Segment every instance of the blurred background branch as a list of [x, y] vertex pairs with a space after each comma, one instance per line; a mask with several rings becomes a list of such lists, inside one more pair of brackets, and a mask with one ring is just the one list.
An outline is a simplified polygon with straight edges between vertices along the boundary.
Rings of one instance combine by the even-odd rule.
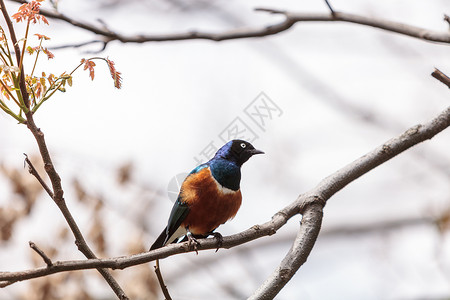
[[[441, 32], [430, 30], [407, 24], [385, 20], [380, 18], [364, 16], [336, 11], [331, 8], [330, 4], [325, 2], [330, 9], [330, 13], [308, 13], [292, 12], [288, 10], [282, 10], [267, 8], [254, 8], [258, 12], [264, 12], [272, 14], [279, 14], [284, 16], [284, 21], [259, 28], [238, 28], [228, 31], [219, 33], [205, 32], [193, 30], [182, 33], [154, 34], [146, 34], [130, 35], [117, 33], [109, 29], [105, 22], [100, 21], [100, 25], [95, 25], [91, 23], [80, 21], [54, 10], [54, 11], [43, 9], [40, 12], [45, 16], [54, 19], [60, 20], [100, 36], [103, 38], [75, 44], [70, 44], [53, 47], [53, 49], [59, 49], [72, 47], [76, 48], [96, 43], [102, 43], [102, 48], [98, 51], [103, 51], [111, 41], [119, 41], [123, 43], [137, 43], [160, 42], [190, 40], [201, 39], [215, 41], [221, 41], [237, 39], [263, 37], [277, 34], [286, 31], [297, 23], [308, 22], [341, 22], [350, 23], [377, 28], [387, 31], [409, 36], [415, 38], [426, 41], [448, 44], [450, 43], [450, 32]], [[23, 0], [8, 0], [19, 3], [28, 3]]]

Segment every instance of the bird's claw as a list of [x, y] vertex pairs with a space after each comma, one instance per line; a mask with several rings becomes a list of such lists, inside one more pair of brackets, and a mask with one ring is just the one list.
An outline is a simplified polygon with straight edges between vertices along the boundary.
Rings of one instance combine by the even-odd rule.
[[213, 235], [216, 240], [217, 238], [217, 247], [215, 252], [218, 252], [219, 248], [221, 248], [223, 244], [223, 236], [218, 232], [213, 232], [212, 235]]
[[188, 241], [189, 250], [190, 249], [196, 250], [195, 251], [198, 256], [198, 249], [197, 245], [201, 244], [197, 241], [197, 240], [193, 235], [188, 233], [187, 235]]

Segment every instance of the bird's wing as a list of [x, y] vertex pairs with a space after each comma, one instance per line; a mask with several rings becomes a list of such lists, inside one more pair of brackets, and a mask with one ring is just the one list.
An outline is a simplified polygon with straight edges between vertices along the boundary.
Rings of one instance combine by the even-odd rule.
[[[166, 238], [163, 245], [170, 243], [177, 238], [185, 234], [187, 232], [183, 229], [180, 233], [178, 230], [180, 226], [187, 216], [189, 212], [189, 208], [188, 204], [184, 201], [183, 196], [183, 184], [182, 184], [180, 192], [171, 212], [166, 229]], [[193, 176], [200, 171], [205, 168], [209, 167], [209, 163], [205, 163], [198, 166], [191, 171], [186, 178], [183, 183], [191, 176]], [[178, 236], [173, 236], [175, 232]]]
[[171, 242], [177, 238], [178, 238], [178, 236], [172, 237], [173, 234], [177, 231], [181, 224], [184, 220], [189, 212], [189, 208], [187, 204], [188, 203], [183, 202], [180, 196], [179, 197], [173, 207], [169, 218], [167, 227], [166, 228], [166, 238], [164, 242], [164, 244], [170, 243]]
[[157, 249], [162, 247], [167, 244], [173, 242], [177, 238], [185, 234], [178, 230], [181, 224], [186, 217], [189, 212], [189, 208], [188, 208], [187, 204], [180, 201], [180, 195], [172, 209], [169, 219], [168, 224], [153, 244], [150, 249], [151, 250]]
[[[180, 232], [179, 228], [181, 224], [185, 219], [189, 212], [189, 208], [187, 203], [183, 201], [182, 192], [181, 190], [177, 199], [172, 208], [169, 218], [167, 227], [163, 231], [151, 247], [150, 250], [154, 250], [172, 242], [186, 233], [184, 227]], [[208, 167], [208, 164], [202, 164], [198, 166], [188, 174], [187, 178], [192, 175], [197, 173], [204, 168]]]
[[160, 248], [164, 246], [164, 242], [166, 238], [166, 229], [168, 228], [165, 228], [156, 240], [152, 245], [149, 250], [149, 251]]

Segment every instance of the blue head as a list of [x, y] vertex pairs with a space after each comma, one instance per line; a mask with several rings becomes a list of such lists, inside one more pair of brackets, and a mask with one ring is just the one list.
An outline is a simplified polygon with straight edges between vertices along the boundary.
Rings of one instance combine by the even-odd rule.
[[240, 167], [252, 156], [258, 154], [263, 154], [264, 152], [256, 149], [248, 142], [241, 140], [232, 140], [219, 149], [213, 158], [209, 162], [209, 164], [212, 174], [217, 181], [223, 186], [233, 190], [238, 190], [240, 185], [240, 177], [241, 179]]
[[242, 164], [246, 162], [250, 157], [256, 154], [263, 154], [264, 152], [256, 149], [250, 143], [243, 140], [232, 140], [219, 149], [216, 153], [213, 159], [216, 158], [222, 158], [229, 161], [234, 163], [238, 166], [242, 166]]

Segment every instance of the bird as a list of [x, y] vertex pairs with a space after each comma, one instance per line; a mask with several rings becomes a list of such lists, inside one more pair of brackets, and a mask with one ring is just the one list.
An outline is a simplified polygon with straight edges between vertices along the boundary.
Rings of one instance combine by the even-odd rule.
[[[181, 185], [180, 191], [171, 211], [166, 228], [162, 232], [153, 244], [149, 250], [158, 249], [168, 244], [187, 240], [191, 243], [199, 243], [195, 238], [205, 238], [213, 234], [218, 240], [218, 250], [222, 243], [222, 234], [213, 231], [218, 227], [234, 217], [240, 208], [242, 197], [240, 188], [241, 172], [242, 165], [252, 156], [258, 154], [264, 154], [263, 151], [255, 149], [253, 145], [244, 140], [236, 139], [228, 142], [217, 151], [213, 158], [205, 163], [199, 165], [191, 171]], [[193, 248], [197, 251], [196, 244]]]

